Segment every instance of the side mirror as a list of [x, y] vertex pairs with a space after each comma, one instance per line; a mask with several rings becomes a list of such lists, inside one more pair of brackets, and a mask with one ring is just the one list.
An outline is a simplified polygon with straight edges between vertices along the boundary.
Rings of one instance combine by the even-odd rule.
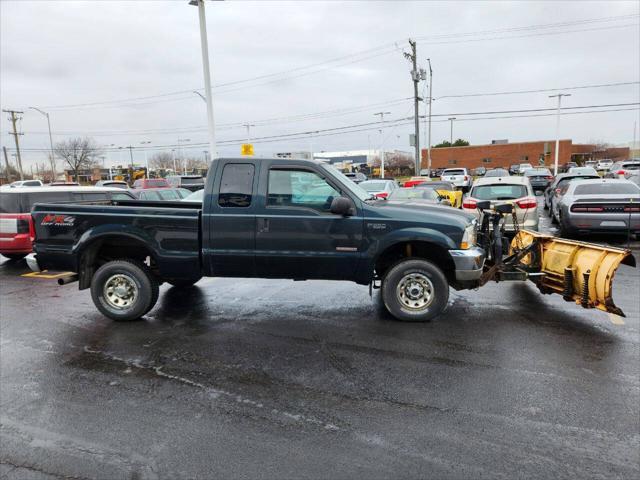
[[355, 214], [355, 206], [351, 199], [346, 197], [340, 196], [333, 199], [330, 208], [330, 213], [343, 216], [351, 216]]
[[483, 201], [481, 201], [477, 202], [476, 207], [479, 210], [489, 210], [491, 207], [491, 202], [487, 200]]

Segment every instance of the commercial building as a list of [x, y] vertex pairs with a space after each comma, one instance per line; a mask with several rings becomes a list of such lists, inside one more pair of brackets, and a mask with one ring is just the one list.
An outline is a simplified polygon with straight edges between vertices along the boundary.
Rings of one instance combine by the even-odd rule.
[[[551, 166], [555, 158], [555, 140], [509, 143], [505, 140], [500, 140], [484, 145], [473, 145], [461, 147], [431, 148], [432, 168], [464, 167], [470, 169], [482, 166], [486, 168], [508, 167], [512, 164], [523, 163]], [[605, 147], [593, 144], [573, 144], [572, 139], [562, 139], [559, 144], [559, 164], [561, 165], [570, 161], [576, 161], [582, 163], [587, 160], [610, 159], [628, 159], [630, 152], [628, 147]], [[428, 168], [427, 149], [423, 149], [421, 157], [422, 168]]]

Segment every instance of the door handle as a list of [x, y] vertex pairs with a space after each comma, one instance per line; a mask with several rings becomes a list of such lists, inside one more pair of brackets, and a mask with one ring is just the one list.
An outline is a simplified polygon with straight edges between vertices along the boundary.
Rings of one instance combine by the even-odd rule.
[[269, 219], [262, 218], [258, 218], [258, 223], [257, 227], [258, 233], [265, 233], [269, 231]]

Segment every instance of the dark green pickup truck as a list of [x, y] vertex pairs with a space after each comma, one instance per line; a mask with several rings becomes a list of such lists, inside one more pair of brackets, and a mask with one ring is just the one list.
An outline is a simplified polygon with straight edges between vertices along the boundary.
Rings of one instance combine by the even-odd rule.
[[166, 282], [179, 287], [191, 286], [203, 276], [343, 280], [380, 287], [385, 306], [398, 320], [425, 321], [437, 316], [447, 305], [450, 286], [460, 289], [477, 287], [483, 271], [485, 253], [476, 244], [474, 218], [450, 206], [394, 205], [374, 198], [331, 166], [318, 161], [243, 158], [214, 160], [209, 171], [202, 205], [183, 202], [155, 202], [128, 200], [78, 205], [37, 204], [32, 212], [35, 235], [34, 254], [27, 259], [33, 269], [66, 270], [77, 273], [63, 282], [78, 280], [80, 289], [90, 288], [94, 304], [104, 315], [115, 320], [131, 320], [144, 316], [157, 302], [159, 284]]

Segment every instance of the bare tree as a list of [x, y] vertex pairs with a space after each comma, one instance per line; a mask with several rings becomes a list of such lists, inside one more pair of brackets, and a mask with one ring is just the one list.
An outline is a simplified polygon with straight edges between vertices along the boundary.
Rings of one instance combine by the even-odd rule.
[[163, 170], [173, 169], [174, 163], [173, 158], [171, 154], [167, 152], [158, 152], [153, 155], [150, 159], [150, 165], [155, 169], [165, 169]]
[[86, 137], [77, 137], [56, 143], [54, 147], [54, 153], [66, 162], [74, 173], [75, 181], [78, 181], [78, 171], [85, 168], [89, 168], [94, 162], [96, 158], [101, 152], [96, 143], [92, 138]]
[[194, 172], [198, 169], [206, 169], [208, 165], [203, 159], [194, 157], [188, 157], [184, 160], [184, 164], [187, 172]]

